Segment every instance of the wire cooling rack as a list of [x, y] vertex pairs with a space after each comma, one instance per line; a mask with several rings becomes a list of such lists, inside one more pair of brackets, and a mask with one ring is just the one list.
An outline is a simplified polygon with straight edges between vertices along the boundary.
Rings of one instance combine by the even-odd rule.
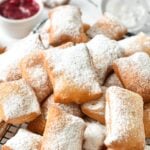
[[27, 124], [17, 125], [12, 125], [8, 124], [5, 128], [3, 133], [0, 138], [0, 148], [1, 150], [1, 146], [7, 142], [7, 140], [9, 140], [11, 138], [17, 133], [20, 128], [24, 128], [24, 130], [27, 126]]

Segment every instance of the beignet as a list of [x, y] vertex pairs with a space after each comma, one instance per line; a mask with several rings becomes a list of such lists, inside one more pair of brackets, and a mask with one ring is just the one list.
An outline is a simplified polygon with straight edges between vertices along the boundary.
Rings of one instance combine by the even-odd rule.
[[33, 89], [37, 97], [39, 102], [41, 102], [50, 95], [51, 92], [52, 94], [52, 86], [47, 73], [44, 67], [42, 53], [41, 51], [35, 51], [37, 52], [33, 52], [28, 55], [23, 59], [22, 60], [20, 66], [21, 66], [22, 76], [28, 83]]
[[61, 50], [55, 50], [47, 51], [47, 53], [44, 53], [45, 62], [45, 66], [49, 75], [51, 81], [53, 86], [55, 103], [56, 102], [61, 103], [71, 103], [73, 102], [79, 104], [92, 100], [97, 99], [101, 96], [101, 89], [99, 84], [97, 75], [94, 69], [88, 53], [88, 50], [85, 44], [78, 44], [78, 45], [68, 48]]
[[83, 120], [81, 118], [77, 117], [74, 116], [67, 113], [66, 113], [57, 107], [52, 106], [52, 107], [49, 108], [48, 114], [48, 118], [45, 129], [43, 139], [41, 150], [78, 150], [82, 150], [83, 134], [84, 134], [85, 124]]
[[0, 118], [1, 118], [6, 122], [12, 124], [19, 124], [31, 121], [35, 119], [39, 114], [40, 116], [40, 109], [39, 104], [35, 95], [31, 88], [23, 79], [9, 82], [4, 82], [0, 84]]
[[150, 56], [150, 36], [147, 35], [141, 32], [141, 33], [138, 34], [134, 36], [126, 38], [122, 40], [121, 40], [118, 42], [120, 45], [124, 50], [125, 57], [126, 56], [128, 56], [133, 54], [137, 52], [145, 52], [149, 54]]
[[114, 61], [113, 66], [114, 70], [116, 74], [119, 78], [123, 84], [125, 88], [129, 89], [130, 90], [140, 94], [143, 98], [144, 102], [149, 102], [150, 100], [150, 58], [148, 54], [142, 52], [138, 52], [128, 57], [118, 59]]
[[107, 135], [105, 141], [105, 143], [108, 149], [115, 150], [143, 150], [145, 145], [145, 137], [143, 119], [143, 102], [142, 97], [138, 94], [122, 88], [115, 86], [111, 86], [113, 87], [109, 87], [106, 91], [106, 110], [105, 115], [106, 123]]
[[18, 41], [12, 45], [8, 47], [6, 52], [0, 55], [0, 81], [8, 81], [17, 80], [21, 78], [22, 76], [21, 77], [20, 63], [22, 59], [30, 53], [30, 52], [35, 51], [38, 49], [42, 49], [43, 48], [41, 43], [39, 39], [39, 35], [37, 34], [32, 34], [23, 39]]
[[16, 135], [9, 140], [2, 146], [2, 150], [40, 150], [40, 149], [41, 144], [42, 136], [35, 134], [24, 129], [19, 129], [19, 130]]
[[112, 64], [115, 59], [122, 57], [123, 51], [123, 49], [119, 47], [119, 45], [116, 41], [112, 40], [111, 40], [103, 35], [97, 35], [91, 40], [87, 43], [87, 46], [89, 50], [89, 52], [95, 68], [96, 68], [99, 79], [99, 83], [102, 85], [104, 82], [104, 81], [109, 74], [112, 70]]
[[127, 32], [127, 28], [122, 24], [121, 24], [119, 20], [111, 14], [109, 13], [104, 13], [104, 15], [102, 15], [98, 21], [87, 31], [88, 35], [92, 38], [99, 34], [102, 34], [110, 38], [115, 40], [119, 40], [123, 38]]
[[54, 98], [52, 94], [42, 105], [41, 110], [42, 114], [34, 120], [33, 121], [29, 123], [28, 128], [30, 131], [41, 134], [42, 135], [45, 128], [46, 123], [47, 119], [47, 116], [49, 107], [53, 106], [57, 106], [60, 109], [66, 112], [67, 113], [80, 117], [84, 116], [83, 115], [80, 109], [79, 105], [75, 104], [64, 104], [56, 103], [54, 100]]
[[56, 46], [70, 41], [71, 42], [79, 43], [86, 42], [88, 38], [84, 32], [83, 24], [81, 20], [81, 13], [79, 8], [75, 6], [69, 5], [65, 5], [67, 6], [60, 6], [51, 10], [49, 14], [49, 16], [51, 23], [49, 33], [50, 39], [49, 37], [50, 43], [51, 45]]

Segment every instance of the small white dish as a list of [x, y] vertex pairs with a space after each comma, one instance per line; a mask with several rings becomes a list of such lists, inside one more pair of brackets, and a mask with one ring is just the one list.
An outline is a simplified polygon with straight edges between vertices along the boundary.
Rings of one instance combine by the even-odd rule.
[[28, 35], [37, 24], [41, 21], [43, 12], [43, 5], [41, 1], [39, 0], [35, 1], [39, 4], [39, 11], [34, 15], [28, 18], [24, 19], [17, 20], [13, 19], [9, 19], [2, 16], [0, 16], [0, 23], [2, 30], [4, 30], [6, 34], [7, 34], [11, 37], [16, 38], [22, 38]]

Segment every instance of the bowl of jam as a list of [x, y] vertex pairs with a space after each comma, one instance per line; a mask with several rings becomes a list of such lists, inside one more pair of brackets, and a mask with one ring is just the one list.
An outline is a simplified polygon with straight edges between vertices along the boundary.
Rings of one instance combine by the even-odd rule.
[[2, 2], [0, 2], [0, 23], [2, 27], [6, 32], [8, 34], [12, 37], [17, 38], [22, 38], [28, 35], [32, 29], [36, 26], [37, 23], [39, 23], [42, 17], [43, 7], [42, 2], [39, 0], [2, 0]]

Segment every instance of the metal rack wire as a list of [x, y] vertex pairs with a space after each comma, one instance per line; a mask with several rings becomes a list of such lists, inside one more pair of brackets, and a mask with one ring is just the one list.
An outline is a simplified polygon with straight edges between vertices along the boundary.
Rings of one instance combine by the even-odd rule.
[[0, 136], [0, 149], [1, 147], [1, 146], [7, 142], [7, 140], [8, 140], [14, 136], [18, 131], [20, 128], [24, 128], [24, 130], [27, 126], [27, 124], [23, 124], [21, 125], [7, 125], [7, 129], [6, 127], [4, 134], [3, 134], [1, 138]]

